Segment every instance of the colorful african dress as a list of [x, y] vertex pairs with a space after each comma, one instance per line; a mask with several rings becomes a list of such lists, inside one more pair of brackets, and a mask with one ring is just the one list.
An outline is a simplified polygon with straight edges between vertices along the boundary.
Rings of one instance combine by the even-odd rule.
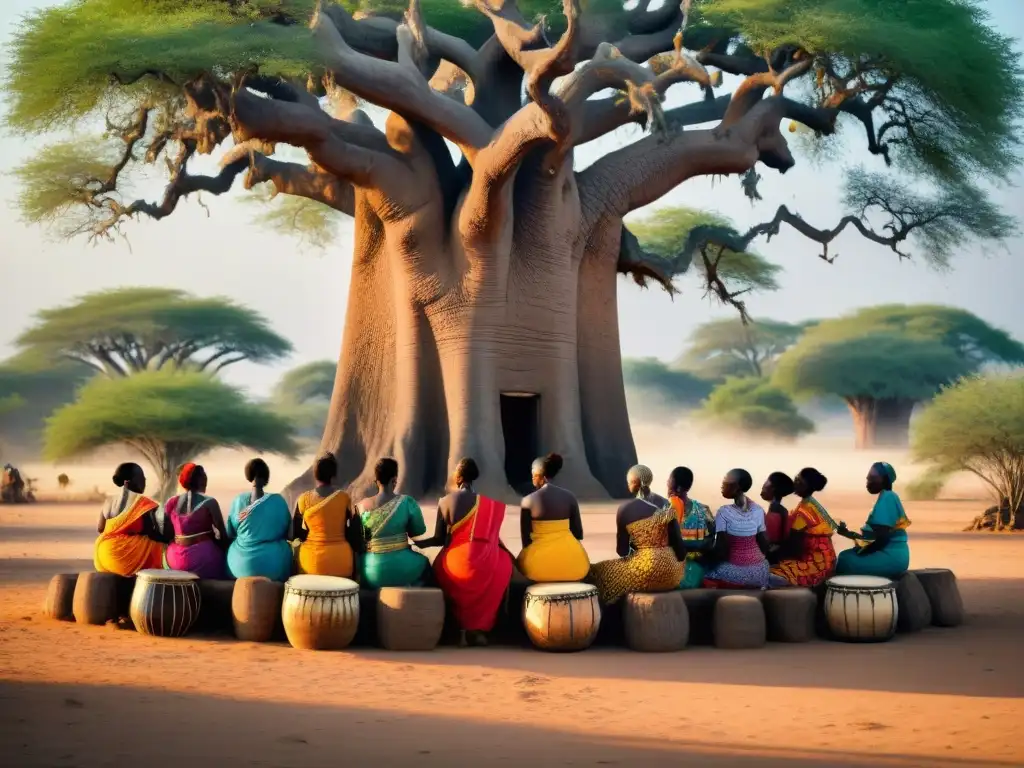
[[165, 561], [169, 569], [192, 572], [202, 579], [220, 580], [226, 577], [226, 564], [225, 553], [215, 536], [210, 502], [214, 499], [205, 495], [192, 492], [190, 501], [188, 493], [171, 498], [165, 503], [164, 510], [173, 527], [175, 540], [166, 548]]
[[605, 604], [613, 604], [630, 592], [660, 592], [678, 589], [685, 569], [668, 542], [668, 528], [675, 520], [675, 512], [668, 510], [659, 510], [649, 517], [635, 521], [626, 526], [630, 539], [631, 552], [625, 557], [595, 563], [591, 568], [589, 579], [599, 590], [599, 599]]
[[[906, 530], [910, 523], [900, 499], [896, 493], [890, 490], [883, 490], [879, 495], [865, 524], [862, 528], [862, 538], [856, 541], [855, 547], [839, 554], [836, 569], [836, 575], [865, 575], [896, 579], [903, 575], [909, 568], [910, 555]], [[890, 537], [882, 549], [863, 555], [858, 554], [858, 550], [873, 540], [872, 525], [888, 526], [891, 530]]]
[[231, 543], [227, 552], [227, 566], [230, 577], [236, 578], [261, 576], [275, 581], [284, 582], [290, 577], [292, 568], [292, 551], [287, 539], [291, 518], [287, 503], [281, 495], [276, 493], [266, 494], [253, 501], [251, 492], [245, 492], [235, 497], [226, 524], [226, 530]]
[[684, 563], [684, 573], [679, 585], [679, 589], [692, 589], [701, 587], [705, 570], [702, 560], [702, 551], [712, 538], [714, 527], [714, 519], [709, 507], [691, 499], [684, 500], [673, 495], [669, 500], [680, 526], [681, 535], [689, 552]]
[[142, 495], [127, 491], [106, 501], [107, 510], [116, 510], [119, 505], [122, 511], [105, 520], [104, 530], [96, 540], [94, 554], [94, 567], [99, 572], [113, 573], [125, 577], [135, 576], [140, 570], [163, 568], [163, 545], [144, 534], [144, 519], [147, 514], [151, 514], [159, 507], [156, 502]]
[[517, 559], [518, 568], [523, 575], [532, 582], [580, 582], [586, 577], [590, 569], [589, 558], [581, 542], [572, 534], [568, 520], [531, 520], [531, 543], [521, 551]]
[[304, 526], [308, 532], [306, 539], [299, 544], [295, 553], [296, 573], [334, 576], [351, 578], [354, 570], [354, 555], [351, 546], [345, 537], [347, 515], [351, 505], [349, 495], [337, 489], [326, 497], [322, 497], [315, 491], [309, 491], [300, 496], [297, 505]]
[[782, 560], [770, 569], [772, 575], [781, 577], [792, 586], [811, 587], [819, 585], [833, 574], [836, 563], [836, 554], [832, 541], [832, 536], [835, 530], [833, 522], [825, 509], [812, 496], [802, 500], [790, 514], [787, 527], [790, 532], [802, 533], [802, 551], [794, 558]]
[[421, 586], [430, 563], [424, 555], [410, 548], [409, 537], [419, 537], [427, 532], [420, 507], [412, 498], [407, 496], [398, 496], [374, 509], [360, 512], [360, 516], [366, 553], [361, 562], [362, 583], [368, 588]]
[[766, 531], [764, 509], [748, 498], [743, 508], [733, 504], [722, 506], [715, 515], [715, 536], [726, 536], [728, 543], [728, 555], [726, 560], [706, 570], [704, 586], [723, 588], [747, 588], [766, 589], [769, 585], [769, 568], [768, 563], [757, 542], [757, 535]]

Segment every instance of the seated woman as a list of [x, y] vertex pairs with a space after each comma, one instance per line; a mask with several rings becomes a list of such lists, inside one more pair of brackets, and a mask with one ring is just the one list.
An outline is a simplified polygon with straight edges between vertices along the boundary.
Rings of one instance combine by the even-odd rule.
[[99, 536], [95, 542], [94, 566], [97, 571], [111, 573], [126, 577], [135, 576], [140, 570], [163, 568], [164, 536], [157, 524], [154, 514], [160, 505], [144, 495], [146, 480], [142, 467], [134, 463], [125, 463], [118, 466], [113, 476], [114, 485], [122, 490], [107, 499], [101, 512], [98, 525]]
[[734, 469], [727, 474], [722, 483], [721, 493], [724, 498], [731, 499], [732, 503], [721, 507], [715, 515], [715, 555], [719, 562], [706, 571], [704, 585], [712, 588], [765, 589], [769, 586], [769, 567], [766, 557], [768, 542], [766, 537], [765, 514], [762, 508], [745, 495], [752, 486], [752, 478], [746, 470]]
[[676, 515], [667, 501], [662, 506], [651, 499], [662, 499], [651, 492], [653, 474], [647, 466], [637, 465], [630, 469], [627, 475], [627, 485], [635, 498], [621, 505], [616, 515], [617, 543], [616, 550], [621, 558], [594, 563], [589, 579], [599, 589], [599, 600], [606, 605], [614, 604], [630, 592], [657, 592], [675, 590], [682, 580], [687, 552], [682, 539]]
[[687, 467], [678, 467], [671, 471], [668, 482], [668, 499], [676, 516], [680, 529], [681, 536], [687, 553], [684, 563], [684, 573], [679, 585], [680, 589], [700, 588], [704, 575], [703, 554], [713, 542], [714, 519], [708, 507], [688, 497], [694, 480], [693, 472]]
[[835, 531], [840, 535], [854, 540], [856, 546], [839, 554], [836, 570], [836, 575], [870, 575], [896, 580], [908, 570], [910, 557], [906, 530], [910, 523], [899, 497], [891, 488], [896, 478], [895, 471], [889, 463], [877, 462], [871, 468], [867, 476], [866, 487], [868, 492], [878, 497], [866, 522], [859, 534], [851, 533], [842, 522]]
[[472, 485], [479, 476], [479, 470], [473, 458], [464, 458], [459, 461], [454, 474], [456, 490], [439, 500], [434, 536], [417, 542], [418, 547], [444, 546], [432, 565], [439, 585], [452, 605], [461, 632], [460, 645], [487, 645], [486, 634], [493, 628], [510, 582], [513, 568], [513, 557], [500, 540], [499, 535], [505, 512], [505, 504], [476, 493]]
[[296, 502], [292, 531], [293, 539], [299, 542], [295, 554], [296, 569], [299, 574], [313, 574], [352, 578], [354, 573], [354, 546], [361, 546], [362, 533], [359, 521], [353, 512], [349, 495], [334, 486], [337, 470], [337, 462], [333, 455], [327, 454], [317, 460], [314, 469], [315, 488], [301, 495]]
[[529, 580], [535, 582], [578, 582], [585, 578], [590, 568], [589, 558], [582, 545], [583, 531], [578, 502], [572, 493], [551, 483], [563, 466], [563, 458], [556, 453], [535, 460], [532, 468], [533, 484], [537, 490], [524, 498], [521, 504], [520, 523], [522, 546], [517, 562], [520, 572]]
[[822, 505], [814, 498], [813, 494], [822, 491], [828, 480], [814, 468], [805, 468], [796, 475], [793, 482], [794, 490], [801, 500], [789, 516], [787, 527], [787, 536], [776, 551], [777, 563], [770, 570], [773, 586], [788, 586], [811, 587], [819, 585], [832, 575], [836, 565], [836, 553], [831, 540], [837, 526]]
[[409, 539], [426, 534], [426, 528], [420, 507], [410, 496], [395, 495], [399, 466], [393, 458], [381, 458], [375, 466], [375, 478], [378, 489], [378, 495], [363, 500], [357, 506], [361, 522], [364, 554], [361, 564], [361, 583], [370, 588], [422, 586], [430, 565], [428, 559], [422, 554], [411, 549]]
[[786, 526], [789, 516], [789, 512], [781, 502], [786, 497], [792, 494], [794, 490], [794, 482], [787, 474], [780, 472], [773, 472], [768, 477], [761, 489], [761, 499], [769, 504], [765, 515], [766, 537], [772, 551], [786, 538]]
[[227, 534], [218, 502], [205, 494], [207, 486], [207, 476], [203, 467], [193, 463], [186, 463], [179, 472], [178, 481], [185, 493], [171, 498], [164, 504], [165, 524], [173, 529], [174, 536], [166, 551], [165, 560], [167, 568], [194, 573], [202, 579], [224, 579], [226, 575], [225, 548], [227, 544]]
[[262, 459], [254, 458], [245, 465], [245, 477], [252, 485], [252, 490], [239, 494], [233, 501], [226, 527], [228, 538], [231, 542], [227, 552], [227, 568], [231, 578], [263, 576], [273, 581], [284, 582], [291, 576], [292, 552], [287, 540], [291, 517], [287, 502], [280, 494], [264, 492], [270, 478], [269, 466]]

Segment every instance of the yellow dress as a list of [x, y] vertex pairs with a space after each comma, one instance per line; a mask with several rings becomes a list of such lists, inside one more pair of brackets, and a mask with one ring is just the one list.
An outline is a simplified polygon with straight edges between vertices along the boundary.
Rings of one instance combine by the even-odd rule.
[[568, 520], [531, 520], [531, 543], [520, 552], [517, 561], [518, 569], [528, 579], [534, 582], [578, 582], [585, 578], [590, 568], [589, 558], [580, 541], [571, 533]]
[[354, 570], [354, 560], [352, 548], [344, 536], [346, 514], [350, 507], [350, 497], [342, 491], [336, 491], [324, 499], [314, 491], [309, 491], [299, 498], [298, 507], [308, 532], [307, 538], [299, 544], [296, 553], [296, 569], [299, 574], [325, 575], [351, 578]]
[[668, 527], [675, 519], [674, 512], [662, 510], [647, 518], [633, 522], [626, 527], [631, 541], [631, 553], [625, 557], [596, 563], [591, 567], [590, 580], [599, 589], [599, 599], [605, 604], [613, 604], [630, 592], [655, 592], [670, 591], [678, 588], [684, 572], [684, 564], [678, 561], [674, 552], [668, 545]]

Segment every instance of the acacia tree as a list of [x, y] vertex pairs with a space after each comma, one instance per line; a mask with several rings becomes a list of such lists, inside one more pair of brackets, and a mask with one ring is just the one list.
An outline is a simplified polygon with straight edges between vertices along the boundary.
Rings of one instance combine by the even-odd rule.
[[23, 333], [16, 342], [26, 354], [39, 358], [63, 359], [79, 363], [108, 376], [125, 376], [142, 371], [170, 368], [217, 372], [228, 366], [245, 360], [263, 362], [282, 357], [291, 351], [290, 343], [272, 331], [258, 313], [222, 298], [197, 298], [175, 289], [126, 287], [89, 294], [66, 306], [40, 311], [36, 324]]
[[296, 426], [297, 431], [304, 436], [321, 435], [326, 422], [337, 369], [336, 362], [324, 360], [304, 364], [288, 371], [275, 386], [271, 398], [274, 409]]
[[[95, 373], [92, 369], [82, 364], [65, 361], [56, 364], [29, 354], [23, 353], [0, 362], [0, 440], [9, 449], [32, 455], [40, 448], [45, 419], [57, 408], [73, 400], [77, 389]], [[8, 408], [1, 407], [4, 402], [8, 403]]]
[[286, 420], [268, 410], [246, 401], [239, 391], [202, 373], [170, 371], [148, 371], [125, 378], [96, 377], [84, 387], [76, 401], [57, 410], [46, 424], [44, 455], [52, 461], [78, 457], [103, 447], [118, 444], [126, 445], [139, 453], [155, 471], [159, 498], [166, 498], [173, 494], [178, 470], [183, 463], [195, 460], [204, 453], [217, 447], [248, 448], [253, 450], [293, 455], [295, 451], [291, 428]]
[[869, 448], [876, 445], [907, 446], [911, 416], [916, 405], [933, 397], [941, 387], [990, 363], [1024, 363], [1024, 346], [1005, 333], [964, 310], [949, 307], [888, 305], [861, 310], [846, 317], [825, 321], [808, 331], [777, 363], [773, 381], [794, 394], [839, 396], [846, 401], [854, 421], [857, 448]]
[[812, 323], [793, 324], [765, 319], [746, 323], [743, 318], [729, 318], [708, 322], [698, 327], [691, 335], [688, 347], [677, 362], [678, 366], [701, 373], [712, 378], [731, 376], [743, 377], [747, 376], [762, 377], [769, 375], [779, 356], [795, 343]]
[[[69, 229], [97, 236], [114, 234], [134, 216], [162, 219], [186, 196], [200, 191], [221, 195], [243, 176], [246, 188], [263, 183], [356, 217], [352, 271], [345, 332], [323, 448], [337, 454], [346, 478], [361, 488], [371, 482], [374, 460], [383, 453], [421, 471], [403, 473], [403, 492], [417, 495], [442, 486], [448, 470], [463, 455], [475, 456], [483, 470], [479, 490], [504, 497], [512, 496], [502, 472], [504, 449], [499, 393], [533, 393], [544, 403], [539, 444], [567, 456], [563, 480], [583, 496], [624, 493], [623, 468], [636, 461], [626, 408], [618, 336], [616, 273], [672, 287], [673, 269], [648, 255], [623, 225], [625, 215], [658, 199], [689, 178], [742, 173], [755, 197], [757, 163], [784, 173], [796, 162], [780, 129], [784, 118], [808, 127], [819, 137], [855, 127], [870, 154], [904, 169], [900, 185], [862, 172], [846, 196], [851, 213], [833, 229], [816, 229], [783, 206], [742, 248], [724, 241], [742, 236], [726, 227], [706, 227], [689, 239], [715, 287], [716, 264], [727, 251], [748, 252], [749, 241], [788, 225], [826, 245], [847, 226], [894, 250], [1001, 236], [1009, 225], [971, 180], [1003, 177], [1014, 169], [1014, 120], [1020, 114], [1021, 80], [1011, 40], [993, 31], [978, 8], [961, 0], [686, 0], [657, 7], [640, 0], [630, 10], [612, 0], [412, 0], [404, 17], [395, 17], [393, 1], [325, 3], [313, 15], [312, 0], [83, 0], [31, 16], [15, 39], [9, 87], [12, 125], [32, 133], [109, 109], [108, 131], [121, 140], [107, 158], [62, 144], [21, 168], [23, 208], [33, 219], [71, 222]], [[574, 169], [575, 149], [624, 125], [641, 123], [652, 133], [601, 158], [585, 170]], [[138, 163], [165, 160], [170, 180], [158, 201], [132, 200], [122, 190], [127, 174]], [[689, 82], [698, 100], [669, 111], [660, 108], [664, 91]], [[220, 173], [201, 176], [189, 161], [225, 145]], [[382, 131], [354, 106], [350, 95], [388, 111]], [[309, 163], [285, 161], [273, 153], [283, 144], [306, 150]], [[715, 95], [721, 71], [741, 77], [732, 94]], [[910, 195], [907, 173], [927, 184]], [[532, 12], [562, 10], [535, 24]]]
[[814, 431], [814, 423], [800, 413], [790, 397], [781, 389], [766, 379], [748, 376], [741, 378], [731, 378], [713, 390], [697, 414], [698, 418], [749, 435], [789, 440]]

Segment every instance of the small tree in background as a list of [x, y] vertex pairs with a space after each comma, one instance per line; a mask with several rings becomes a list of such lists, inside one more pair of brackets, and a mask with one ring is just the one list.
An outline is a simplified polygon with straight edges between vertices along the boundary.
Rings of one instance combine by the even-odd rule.
[[79, 457], [106, 446], [124, 444], [139, 452], [154, 470], [161, 499], [174, 493], [176, 472], [181, 465], [215, 448], [226, 447], [293, 455], [296, 449], [291, 428], [286, 419], [246, 400], [239, 391], [205, 374], [167, 371], [149, 371], [123, 378], [96, 377], [83, 388], [77, 401], [61, 408], [47, 421], [44, 456], [53, 461]]
[[902, 447], [908, 445], [910, 418], [916, 405], [933, 397], [941, 387], [988, 364], [1024, 362], [1024, 345], [965, 310], [948, 307], [888, 305], [862, 310], [847, 316], [822, 322], [802, 335], [801, 340], [779, 358], [773, 380], [792, 395], [817, 396], [836, 395], [846, 402], [854, 419], [857, 448], [880, 446]]
[[627, 395], [630, 401], [630, 414], [632, 418], [645, 416], [658, 417], [665, 415], [665, 411], [689, 410], [697, 407], [710, 394], [713, 384], [686, 371], [675, 370], [656, 358], [628, 359], [623, 360], [623, 377]]
[[980, 478], [989, 488], [998, 510], [1008, 500], [1008, 522], [1001, 513], [996, 514], [995, 529], [1002, 529], [1006, 521], [1012, 528], [1018, 524], [1017, 516], [1024, 501], [1024, 376], [1018, 374], [967, 378], [942, 391], [923, 412], [914, 425], [912, 447], [915, 460], [929, 463], [937, 472], [948, 473], [967, 471]]
[[815, 429], [812, 421], [801, 415], [791, 398], [783, 391], [766, 380], [752, 377], [729, 379], [713, 391], [698, 414], [699, 418], [718, 425], [754, 435], [792, 440]]
[[[53, 364], [47, 360], [23, 353], [0, 363], [0, 439], [8, 450], [17, 455], [34, 455], [40, 449], [45, 419], [57, 408], [73, 400], [77, 389], [93, 374], [92, 369], [81, 364], [64, 361]], [[1, 403], [7, 403], [6, 409]]]
[[171, 367], [216, 373], [228, 366], [242, 361], [265, 362], [281, 358], [292, 350], [291, 344], [271, 330], [264, 319], [256, 312], [223, 298], [197, 298], [176, 289], [127, 287], [89, 294], [68, 305], [39, 312], [37, 323], [19, 337], [16, 343], [29, 353], [54, 360], [70, 360], [86, 365], [105, 375], [124, 376], [148, 370], [160, 370]]
[[689, 346], [676, 362], [676, 366], [712, 379], [749, 376], [761, 377], [770, 375], [779, 356], [799, 340], [802, 334], [815, 323], [794, 324], [766, 319], [745, 323], [742, 318], [727, 318], [706, 323], [698, 327], [690, 337]]
[[325, 360], [304, 364], [288, 371], [275, 386], [271, 396], [271, 402], [275, 411], [292, 423], [297, 433], [304, 437], [318, 438], [322, 431], [326, 422], [330, 400], [333, 390], [337, 364], [333, 361]]

